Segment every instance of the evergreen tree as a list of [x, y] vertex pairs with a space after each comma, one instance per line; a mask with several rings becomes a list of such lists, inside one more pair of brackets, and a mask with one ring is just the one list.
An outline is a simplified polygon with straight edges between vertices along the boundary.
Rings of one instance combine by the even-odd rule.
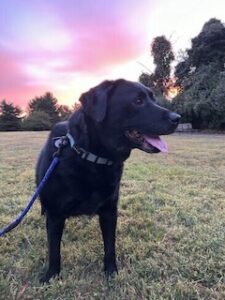
[[48, 114], [52, 125], [59, 121], [60, 120], [58, 108], [58, 103], [57, 99], [50, 93], [48, 92], [42, 96], [38, 97], [36, 97], [29, 102], [28, 105], [28, 111], [29, 115], [30, 115], [35, 112], [39, 111], [44, 112]]
[[21, 127], [21, 119], [20, 115], [21, 113], [21, 109], [17, 106], [13, 105], [13, 103], [8, 103], [4, 100], [3, 99], [0, 103], [0, 131], [15, 131], [20, 129]]

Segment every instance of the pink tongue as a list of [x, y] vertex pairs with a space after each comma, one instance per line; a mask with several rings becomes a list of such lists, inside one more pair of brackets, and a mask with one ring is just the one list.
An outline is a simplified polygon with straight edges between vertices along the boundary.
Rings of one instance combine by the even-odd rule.
[[145, 136], [146, 141], [153, 146], [162, 152], [168, 152], [168, 148], [166, 142], [160, 139], [160, 137], [155, 137]]

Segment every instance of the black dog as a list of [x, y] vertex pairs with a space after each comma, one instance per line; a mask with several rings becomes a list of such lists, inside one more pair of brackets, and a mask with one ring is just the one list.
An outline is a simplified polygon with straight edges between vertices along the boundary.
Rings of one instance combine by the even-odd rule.
[[60, 273], [60, 243], [66, 218], [84, 214], [89, 215], [98, 214], [104, 243], [104, 269], [107, 276], [117, 271], [115, 248], [115, 238], [117, 218], [117, 207], [120, 183], [123, 167], [123, 163], [129, 156], [132, 149], [137, 148], [149, 153], [166, 152], [166, 144], [158, 136], [173, 133], [178, 124], [180, 116], [157, 105], [151, 91], [141, 84], [120, 79], [115, 81], [105, 81], [81, 96], [80, 101], [82, 105], [71, 117], [68, 122], [62, 122], [55, 125], [40, 155], [36, 173], [37, 183], [40, 182], [52, 160], [53, 153], [57, 150], [56, 146], [58, 137], [67, 135], [67, 144], [62, 151], [59, 164], [54, 171], [40, 196], [43, 211], [47, 214], [47, 228], [49, 263], [47, 272], [41, 281], [48, 282], [50, 278]]

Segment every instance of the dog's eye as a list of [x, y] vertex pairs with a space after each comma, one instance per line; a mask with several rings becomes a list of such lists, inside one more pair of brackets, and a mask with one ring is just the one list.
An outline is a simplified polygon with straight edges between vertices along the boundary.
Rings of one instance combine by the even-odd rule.
[[138, 98], [134, 100], [134, 104], [137, 105], [143, 105], [144, 103], [144, 99], [142, 98]]

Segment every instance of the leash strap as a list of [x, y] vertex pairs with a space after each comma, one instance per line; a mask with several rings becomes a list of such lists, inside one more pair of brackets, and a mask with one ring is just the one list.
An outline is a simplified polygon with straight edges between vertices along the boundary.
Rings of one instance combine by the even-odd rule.
[[35, 191], [30, 200], [25, 208], [12, 222], [2, 229], [0, 231], [0, 237], [2, 236], [16, 227], [17, 227], [26, 215], [33, 205], [35, 201], [39, 195], [49, 178], [59, 161], [59, 157], [57, 156], [55, 156], [50, 165], [43, 178], [38, 186]]
[[1, 237], [19, 225], [31, 208], [47, 182], [50, 176], [59, 162], [59, 156], [60, 156], [63, 149], [68, 143], [66, 139], [68, 139], [71, 147], [73, 149], [79, 154], [82, 159], [95, 163], [108, 166], [113, 164], [113, 162], [105, 158], [100, 157], [95, 155], [95, 154], [88, 152], [83, 149], [76, 146], [75, 141], [71, 134], [67, 132], [67, 135], [62, 137], [58, 137], [54, 138], [55, 142], [55, 146], [57, 150], [53, 155], [53, 159], [50, 165], [40, 183], [33, 194], [27, 205], [18, 215], [12, 222], [0, 230], [0, 237]]

